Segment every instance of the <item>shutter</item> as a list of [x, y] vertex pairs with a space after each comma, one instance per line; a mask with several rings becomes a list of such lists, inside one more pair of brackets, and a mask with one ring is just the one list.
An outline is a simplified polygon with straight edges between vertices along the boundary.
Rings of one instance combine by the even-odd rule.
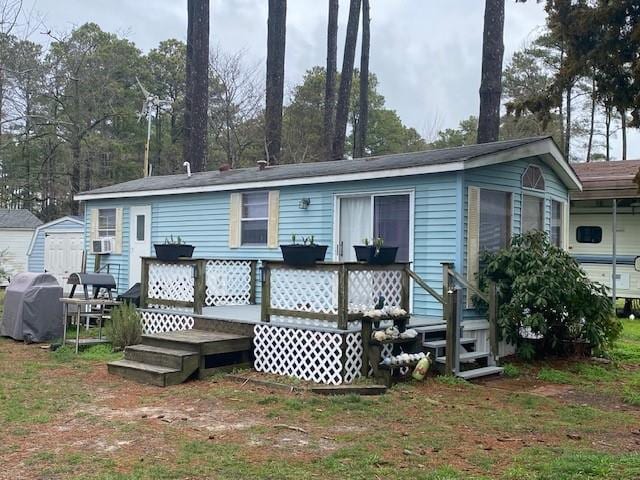
[[[467, 281], [472, 285], [477, 287], [478, 283], [477, 275], [479, 270], [479, 238], [480, 216], [480, 188], [471, 186], [468, 189], [467, 212]], [[467, 307], [473, 307], [472, 297], [473, 295], [469, 288], [467, 290]]]
[[269, 215], [268, 222], [268, 248], [277, 248], [279, 245], [279, 191], [270, 191], [268, 199], [268, 211]]
[[238, 248], [241, 243], [241, 228], [240, 230], [242, 199], [241, 193], [231, 193], [230, 196], [229, 225], [229, 248]]
[[123, 253], [122, 252], [123, 225], [123, 208], [115, 208], [115, 218], [116, 232], [114, 242], [114, 253], [119, 254]]
[[[99, 209], [95, 208], [89, 209], [90, 221], [90, 226], [89, 237], [90, 243], [99, 238], [98, 237], [98, 225]], [[91, 243], [89, 246], [91, 251], [92, 247]]]

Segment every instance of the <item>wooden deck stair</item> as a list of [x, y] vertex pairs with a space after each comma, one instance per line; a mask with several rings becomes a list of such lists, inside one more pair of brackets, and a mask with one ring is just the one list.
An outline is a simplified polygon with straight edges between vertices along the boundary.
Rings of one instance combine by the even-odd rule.
[[228, 333], [199, 330], [187, 330], [183, 331], [143, 335], [141, 344], [127, 347], [124, 359], [108, 363], [108, 372], [140, 382], [164, 387], [181, 383], [192, 377], [203, 378], [217, 372], [250, 365], [252, 344], [252, 337]]

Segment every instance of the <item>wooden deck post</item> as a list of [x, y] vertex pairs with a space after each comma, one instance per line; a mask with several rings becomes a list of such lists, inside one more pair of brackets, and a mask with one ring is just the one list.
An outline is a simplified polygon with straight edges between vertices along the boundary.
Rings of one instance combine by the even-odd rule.
[[202, 259], [198, 259], [193, 263], [194, 275], [194, 302], [193, 309], [195, 314], [202, 314], [202, 310], [205, 303], [206, 295], [206, 260]]
[[442, 292], [443, 298], [445, 298], [449, 291], [450, 287], [450, 275], [449, 271], [454, 269], [454, 264], [451, 262], [441, 262], [442, 268], [443, 281]]
[[348, 280], [349, 272], [346, 264], [340, 264], [338, 272], [338, 328], [345, 330], [348, 328], [348, 304], [349, 306], [348, 297]]
[[410, 279], [408, 271], [409, 267], [410, 266], [406, 265], [401, 271], [401, 308], [407, 312], [411, 312], [410, 297]]
[[457, 311], [457, 302], [458, 290], [454, 290], [450, 293], [446, 292], [445, 301], [443, 308], [445, 313], [444, 317], [446, 324], [446, 354], [445, 373], [452, 376], [455, 372], [456, 358], [456, 346], [458, 342], [457, 319], [456, 321]]
[[489, 285], [489, 306], [488, 310], [489, 332], [490, 349], [491, 351], [490, 362], [495, 363], [499, 355], [498, 340], [498, 327], [497, 323], [498, 311], [498, 300], [496, 283], [490, 280]]
[[141, 279], [141, 287], [140, 308], [148, 308], [149, 283], [149, 273], [150, 259], [146, 258], [142, 258]]
[[270, 302], [271, 298], [270, 291], [270, 285], [271, 267], [269, 262], [263, 260], [262, 264], [261, 299], [261, 321], [266, 323], [270, 322]]
[[249, 304], [254, 305], [256, 304], [256, 287], [257, 265], [257, 260], [252, 260], [250, 263], [250, 291]]

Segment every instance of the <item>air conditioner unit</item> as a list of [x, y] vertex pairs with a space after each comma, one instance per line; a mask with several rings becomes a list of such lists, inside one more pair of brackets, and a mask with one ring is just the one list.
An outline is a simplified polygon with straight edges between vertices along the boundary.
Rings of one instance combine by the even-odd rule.
[[105, 237], [100, 239], [94, 240], [92, 242], [92, 249], [91, 254], [108, 254], [113, 252], [114, 248], [114, 237]]

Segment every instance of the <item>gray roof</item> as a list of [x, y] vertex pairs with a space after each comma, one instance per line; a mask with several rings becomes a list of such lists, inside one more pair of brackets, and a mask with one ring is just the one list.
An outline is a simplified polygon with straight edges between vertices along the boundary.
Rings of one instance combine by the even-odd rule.
[[0, 209], [0, 228], [32, 229], [34, 229], [43, 223], [40, 220], [28, 210], [24, 209]]
[[211, 186], [287, 180], [338, 175], [343, 175], [418, 167], [439, 165], [470, 160], [549, 139], [551, 137], [533, 137], [520, 139], [444, 149], [343, 160], [310, 163], [288, 164], [268, 167], [261, 171], [256, 167], [231, 170], [220, 172], [219, 170], [195, 173], [190, 178], [185, 174], [147, 177], [96, 189], [78, 194], [80, 198], [84, 195], [113, 194]]

